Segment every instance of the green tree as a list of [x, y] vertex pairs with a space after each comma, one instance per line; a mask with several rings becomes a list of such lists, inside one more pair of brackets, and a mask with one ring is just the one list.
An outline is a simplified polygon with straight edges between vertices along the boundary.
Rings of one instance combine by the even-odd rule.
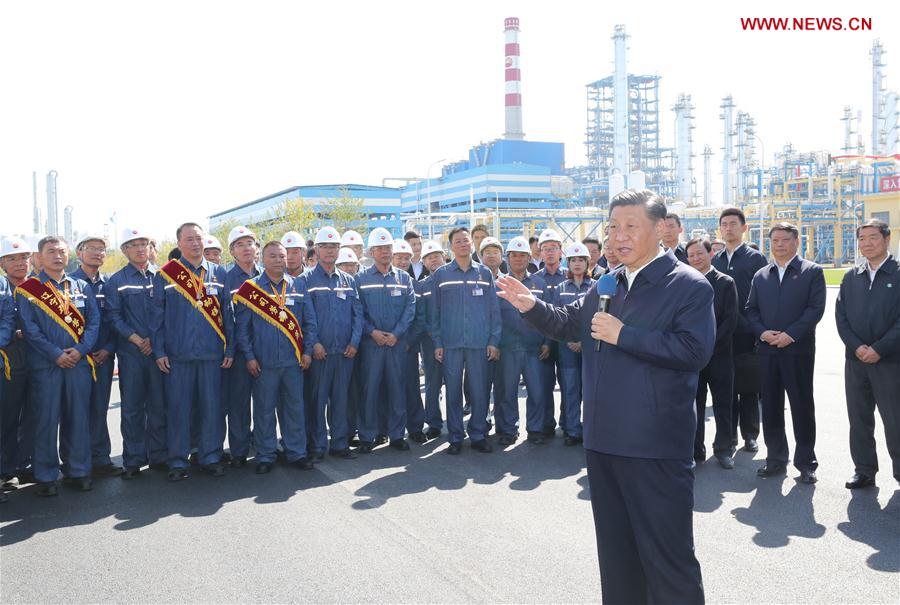
[[320, 209], [319, 214], [323, 224], [329, 224], [340, 232], [351, 229], [363, 232], [366, 226], [367, 218], [364, 208], [364, 199], [352, 196], [348, 188], [340, 188], [340, 196], [327, 199]]

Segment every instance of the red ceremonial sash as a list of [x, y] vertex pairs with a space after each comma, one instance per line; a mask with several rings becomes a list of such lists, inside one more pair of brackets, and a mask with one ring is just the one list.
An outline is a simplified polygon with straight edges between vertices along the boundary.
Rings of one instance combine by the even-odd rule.
[[[83, 316], [73, 304], [68, 305], [67, 309], [63, 308], [54, 292], [36, 277], [27, 279], [18, 286], [17, 291], [21, 291], [27, 300], [43, 311], [64, 329], [70, 336], [76, 344], [81, 344], [86, 324]], [[95, 363], [91, 356], [87, 354], [86, 359], [91, 368], [92, 376], [96, 381]], [[8, 369], [8, 361], [4, 357], [5, 364]]]
[[292, 345], [299, 364], [303, 353], [303, 345], [302, 332], [297, 318], [287, 307], [282, 305], [276, 298], [261, 288], [252, 280], [246, 280], [234, 295], [234, 300], [245, 305], [279, 330], [288, 338]]
[[159, 270], [165, 280], [174, 286], [175, 290], [191, 303], [213, 328], [225, 345], [226, 339], [224, 332], [224, 322], [220, 303], [217, 297], [207, 294], [202, 282], [183, 264], [179, 260], [175, 259], [165, 264]]

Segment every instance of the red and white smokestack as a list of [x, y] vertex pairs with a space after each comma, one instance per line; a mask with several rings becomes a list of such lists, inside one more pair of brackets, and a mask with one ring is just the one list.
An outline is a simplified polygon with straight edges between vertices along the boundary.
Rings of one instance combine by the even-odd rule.
[[522, 121], [522, 109], [520, 51], [518, 40], [519, 24], [519, 19], [515, 17], [505, 18], [505, 127], [504, 139], [524, 140]]

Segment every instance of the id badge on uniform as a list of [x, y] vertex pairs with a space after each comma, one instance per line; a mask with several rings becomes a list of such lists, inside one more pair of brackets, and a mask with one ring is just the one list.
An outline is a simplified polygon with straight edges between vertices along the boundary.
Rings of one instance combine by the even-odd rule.
[[285, 305], [288, 306], [293, 306], [294, 304], [294, 298], [290, 296], [288, 296], [285, 301]]
[[391, 296], [394, 297], [401, 296], [402, 294], [401, 290], [398, 288], [392, 288], [391, 291]]
[[206, 290], [207, 295], [213, 296], [217, 296], [218, 292], [218, 288], [214, 286], [208, 286]]
[[345, 300], [346, 298], [346, 293], [342, 290], [337, 290], [336, 293], [336, 297], [341, 300]]
[[84, 299], [78, 298], [80, 299], [75, 299], [74, 298], [73, 303], [76, 308], [84, 308], [85, 304]]
[[474, 287], [472, 291], [472, 295], [475, 296], [483, 296], [483, 291], [481, 287]]

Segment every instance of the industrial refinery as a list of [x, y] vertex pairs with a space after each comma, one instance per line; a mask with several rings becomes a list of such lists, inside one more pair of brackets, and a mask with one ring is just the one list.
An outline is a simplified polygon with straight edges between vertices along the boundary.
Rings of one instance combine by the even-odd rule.
[[[804, 256], [819, 263], [841, 265], [855, 261], [854, 229], [866, 218], [880, 218], [892, 225], [895, 243], [900, 239], [900, 153], [898, 146], [898, 92], [887, 88], [885, 48], [875, 39], [869, 56], [872, 77], [871, 132], [861, 133], [863, 109], [835, 106], [835, 131], [843, 122], [844, 145], [839, 151], [794, 149], [789, 143], [774, 154], [774, 163], [767, 165], [764, 145], [756, 133], [757, 119], [725, 90], [718, 108], [722, 128], [720, 141], [694, 141], [693, 134], [696, 108], [688, 91], [677, 94], [674, 106], [661, 106], [662, 76], [630, 73], [626, 25], [616, 25], [611, 36], [614, 73], [585, 84], [586, 113], [583, 160], [567, 161], [563, 143], [525, 139], [522, 86], [523, 72], [519, 18], [505, 18], [503, 33], [505, 127], [502, 138], [474, 145], [463, 160], [432, 163], [429, 172], [441, 163], [440, 174], [401, 179], [385, 178], [381, 185], [340, 184], [291, 187], [210, 216], [211, 229], [232, 223], [252, 224], [267, 220], [284, 201], [301, 198], [316, 208], [343, 194], [361, 200], [370, 228], [381, 225], [396, 233], [415, 228], [430, 237], [440, 236], [450, 225], [485, 222], [503, 239], [553, 226], [569, 239], [603, 235], [610, 198], [625, 188], [650, 188], [664, 195], [671, 210], [681, 215], [686, 236], [716, 235], [718, 211], [725, 206], [741, 206], [751, 221], [750, 238], [764, 247], [769, 224], [785, 219], [800, 226]], [[673, 146], [664, 145], [661, 124], [673, 125]], [[867, 58], [858, 57], [861, 69]]]

